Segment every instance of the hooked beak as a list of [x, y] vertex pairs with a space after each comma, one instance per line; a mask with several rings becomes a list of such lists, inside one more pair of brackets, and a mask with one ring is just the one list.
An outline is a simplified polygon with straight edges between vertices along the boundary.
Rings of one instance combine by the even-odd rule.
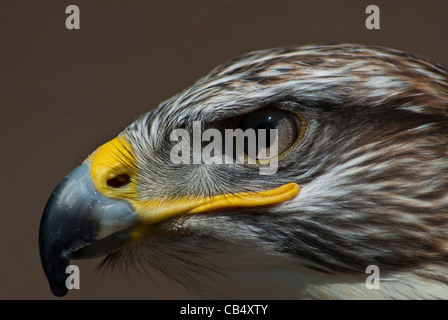
[[70, 258], [92, 258], [104, 255], [129, 242], [130, 233], [121, 233], [119, 232], [137, 224], [137, 215], [126, 201], [106, 197], [97, 191], [93, 184], [89, 168], [89, 162], [87, 160], [63, 179], [53, 192], [46, 205], [41, 221], [39, 233], [39, 244], [41, 261], [52, 291], [55, 296], [64, 296], [68, 290], [65, 283], [67, 277], [66, 269], [69, 265]]
[[259, 192], [248, 192], [225, 194], [207, 197], [184, 197], [168, 198], [158, 195], [149, 199], [139, 199], [137, 192], [137, 166], [132, 147], [125, 137], [119, 136], [100, 147], [81, 165], [66, 176], [53, 192], [46, 205], [41, 221], [39, 233], [39, 246], [41, 261], [52, 292], [57, 296], [63, 296], [69, 291], [66, 285], [67, 275], [66, 271], [71, 259], [92, 258], [105, 255], [126, 245], [156, 235], [155, 228], [148, 228], [160, 222], [182, 215], [206, 213], [229, 208], [253, 207], [280, 204], [296, 196], [300, 187], [294, 183], [288, 183], [277, 188]]

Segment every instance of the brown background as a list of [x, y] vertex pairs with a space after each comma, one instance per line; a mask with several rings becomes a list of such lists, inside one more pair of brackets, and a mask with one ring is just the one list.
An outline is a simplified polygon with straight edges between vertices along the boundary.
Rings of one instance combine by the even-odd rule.
[[[137, 117], [189, 85], [217, 65], [236, 55], [249, 51], [279, 46], [328, 42], [352, 42], [387, 46], [419, 54], [448, 65], [448, 1], [314, 1], [104, 1], [13, 1], [2, 1], [0, 8], [0, 103], [1, 110], [0, 141], [0, 299], [53, 299], [40, 265], [37, 240], [40, 218], [47, 199], [58, 182], [98, 146], [114, 136]], [[160, 279], [154, 283], [131, 272], [128, 278], [116, 273], [99, 274], [94, 270], [100, 259], [74, 262], [81, 268], [81, 290], [71, 290], [65, 299], [138, 299], [142, 298], [163, 299], [191, 298], [188, 294]], [[79, 5], [81, 13], [81, 30], [65, 29], [65, 7], [71, 4]], [[365, 29], [365, 8], [370, 4], [379, 5], [381, 12], [381, 30]]]

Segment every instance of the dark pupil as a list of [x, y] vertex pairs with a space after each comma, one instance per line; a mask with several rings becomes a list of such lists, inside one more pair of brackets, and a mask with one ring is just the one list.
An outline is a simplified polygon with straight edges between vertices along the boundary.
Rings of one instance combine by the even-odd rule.
[[[271, 145], [271, 134], [270, 129], [274, 129], [276, 128], [275, 121], [265, 120], [260, 123], [254, 128], [257, 139], [257, 144], [256, 146], [257, 150], [257, 154], [263, 148], [269, 148]], [[266, 137], [265, 142], [264, 140], [264, 145], [261, 145], [261, 140], [259, 143], [258, 138], [258, 130], [261, 129], [265, 129]], [[244, 140], [244, 152], [249, 155], [248, 142], [249, 144], [247, 137], [245, 137]], [[275, 137], [274, 137], [273, 142], [275, 141]]]
[[[254, 130], [256, 130], [257, 138], [257, 146], [260, 148], [264, 147], [267, 148], [271, 146], [271, 134], [270, 129], [275, 129], [276, 127], [277, 126], [273, 125], [272, 121], [264, 121]], [[265, 129], [266, 135], [265, 144], [264, 146], [260, 146], [258, 142], [258, 130], [260, 129]]]

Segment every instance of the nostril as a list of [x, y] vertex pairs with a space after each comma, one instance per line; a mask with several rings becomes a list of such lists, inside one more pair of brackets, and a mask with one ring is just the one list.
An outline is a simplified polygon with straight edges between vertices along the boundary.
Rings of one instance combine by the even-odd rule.
[[108, 186], [114, 188], [120, 188], [130, 183], [130, 176], [126, 174], [120, 174], [122, 175], [118, 175], [113, 178], [108, 180], [107, 183]]

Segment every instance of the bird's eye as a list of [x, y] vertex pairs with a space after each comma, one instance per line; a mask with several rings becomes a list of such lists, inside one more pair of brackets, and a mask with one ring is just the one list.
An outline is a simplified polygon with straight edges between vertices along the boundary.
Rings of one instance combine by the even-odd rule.
[[240, 142], [240, 146], [248, 157], [258, 160], [267, 160], [275, 158], [282, 154], [295, 144], [303, 132], [301, 121], [297, 116], [287, 111], [276, 109], [260, 109], [256, 111], [248, 114], [242, 119], [239, 127], [245, 132], [249, 129], [254, 129], [256, 140], [255, 142], [247, 138]]

